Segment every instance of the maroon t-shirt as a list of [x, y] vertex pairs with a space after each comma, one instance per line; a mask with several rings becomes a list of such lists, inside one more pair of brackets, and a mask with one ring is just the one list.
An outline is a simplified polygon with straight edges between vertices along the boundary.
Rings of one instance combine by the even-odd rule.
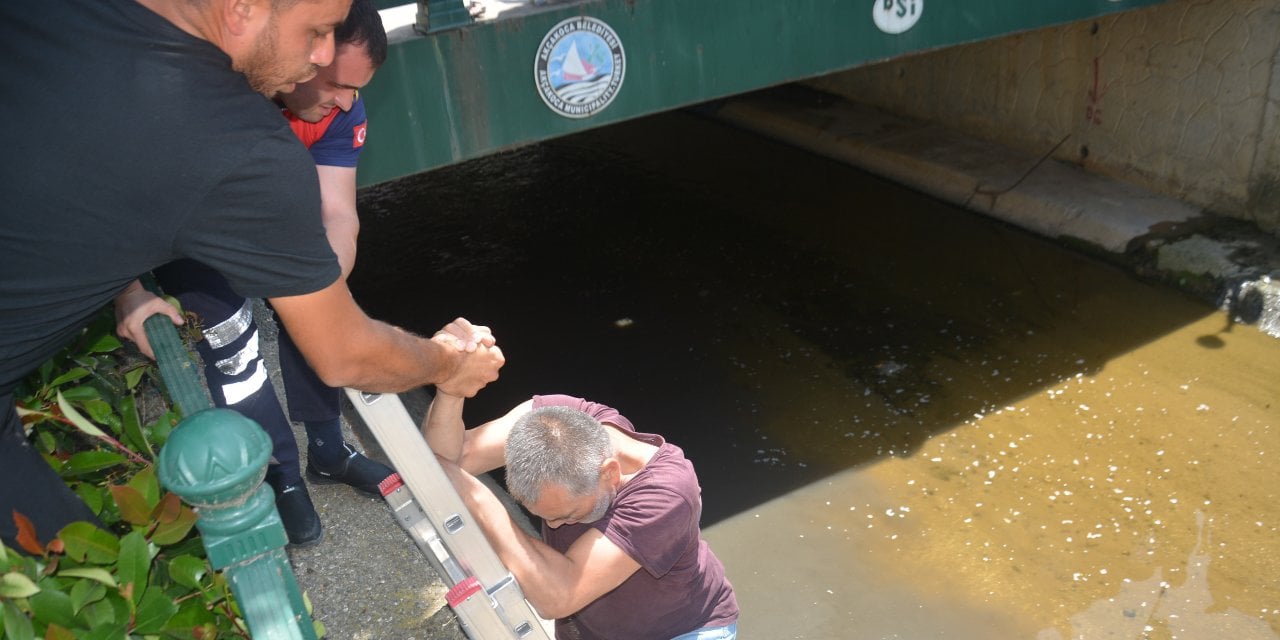
[[[596, 523], [563, 525], [555, 529], [543, 525], [544, 541], [559, 552], [566, 552], [573, 542], [590, 528], [595, 528], [641, 565], [640, 569], [612, 591], [583, 608], [568, 620], [557, 621], [557, 638], [647, 640], [671, 638], [702, 627], [727, 625], [736, 621], [739, 612], [733, 588], [725, 576], [724, 567], [700, 535], [701, 497], [696, 472], [679, 447], [666, 442], [659, 435], [637, 433], [630, 421], [610, 407], [569, 396], [534, 396], [533, 407], [566, 406], [578, 409], [636, 439], [660, 448], [647, 464], [623, 486], [605, 515]], [[577, 634], [573, 636], [567, 627], [576, 627]]]

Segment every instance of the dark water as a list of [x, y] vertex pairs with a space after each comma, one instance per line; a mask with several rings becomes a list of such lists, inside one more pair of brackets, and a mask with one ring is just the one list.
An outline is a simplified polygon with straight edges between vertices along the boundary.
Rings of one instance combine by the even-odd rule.
[[1276, 410], [1271, 404], [1280, 380], [1280, 345], [1249, 328], [1231, 328], [1221, 313], [1050, 243], [831, 162], [685, 114], [672, 114], [629, 123], [402, 180], [362, 194], [362, 237], [352, 288], [370, 314], [428, 335], [457, 314], [492, 327], [509, 361], [500, 379], [468, 404], [468, 421], [490, 418], [533, 393], [569, 392], [617, 406], [642, 430], [662, 433], [694, 459], [703, 486], [705, 534], [725, 561], [743, 606], [744, 638], [1156, 638], [1280, 638], [1280, 569]]

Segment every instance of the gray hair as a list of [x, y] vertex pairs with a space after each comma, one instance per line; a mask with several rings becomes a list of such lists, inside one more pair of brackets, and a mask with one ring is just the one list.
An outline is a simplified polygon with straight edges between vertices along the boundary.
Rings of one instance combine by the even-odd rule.
[[612, 444], [604, 426], [585, 412], [562, 406], [550, 406], [534, 410], [519, 418], [513, 427], [505, 446], [506, 476], [509, 493], [526, 506], [538, 500], [542, 486], [553, 483], [563, 487], [573, 496], [580, 497], [596, 491], [599, 481], [601, 464], [614, 454]]

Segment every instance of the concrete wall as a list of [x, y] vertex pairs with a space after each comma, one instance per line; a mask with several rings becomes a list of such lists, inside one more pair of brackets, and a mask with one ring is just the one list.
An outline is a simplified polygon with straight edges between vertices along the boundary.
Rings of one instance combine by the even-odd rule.
[[1180, 198], [1209, 211], [1254, 222], [1261, 228], [1280, 236], [1280, 0], [1171, 0], [1166, 3], [1101, 19], [918, 55], [813, 80], [810, 85], [903, 116], [943, 124], [962, 132], [1042, 155], [1060, 143], [1055, 157]]

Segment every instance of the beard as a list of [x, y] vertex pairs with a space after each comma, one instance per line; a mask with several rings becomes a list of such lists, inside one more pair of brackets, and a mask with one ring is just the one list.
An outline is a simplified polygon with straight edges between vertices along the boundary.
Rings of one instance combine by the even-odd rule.
[[585, 524], [593, 523], [604, 517], [616, 496], [616, 490], [611, 489], [601, 493], [597, 502], [591, 513], [578, 522]]
[[302, 69], [292, 69], [288, 62], [280, 59], [278, 48], [278, 31], [274, 14], [237, 70], [244, 74], [253, 90], [270, 98], [290, 84], [308, 80], [316, 75], [318, 67], [308, 61]]

